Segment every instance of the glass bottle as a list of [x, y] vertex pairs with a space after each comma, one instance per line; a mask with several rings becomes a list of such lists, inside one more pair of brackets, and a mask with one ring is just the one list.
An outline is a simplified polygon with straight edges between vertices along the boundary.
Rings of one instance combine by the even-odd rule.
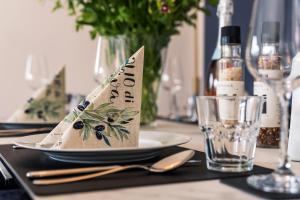
[[[276, 94], [271, 87], [266, 84], [262, 82], [256, 81], [254, 84], [254, 95], [262, 96], [265, 100], [263, 106], [261, 123], [261, 127], [259, 133], [257, 141], [257, 146], [262, 147], [270, 148], [274, 148], [279, 147], [280, 135], [280, 104]], [[280, 26], [279, 22], [273, 22], [269, 21], [267, 22], [263, 22], [262, 26], [261, 43], [261, 48], [260, 55], [258, 58], [258, 72], [269, 79], [281, 79], [283, 75], [281, 68], [281, 62], [279, 52], [279, 30]]]
[[219, 20], [218, 38], [216, 46], [208, 68], [208, 72], [205, 78], [205, 95], [208, 96], [215, 96], [216, 94], [216, 86], [218, 79], [218, 71], [217, 62], [221, 57], [221, 29], [222, 27], [231, 25], [232, 21], [233, 9], [233, 1], [231, 0], [220, 0], [217, 8], [217, 12], [216, 15], [218, 16]]
[[245, 91], [244, 90], [244, 78], [243, 61], [241, 57], [241, 49], [240, 30], [240, 26], [226, 26], [221, 29], [221, 58], [218, 62], [218, 73], [217, 96], [243, 96]]
[[[240, 26], [226, 26], [221, 29], [221, 59], [218, 60], [218, 81], [216, 91], [217, 96], [244, 96], [244, 84], [243, 61], [241, 55]], [[230, 99], [224, 98], [220, 103], [219, 108], [220, 117], [224, 124], [222, 124], [228, 128], [236, 124], [237, 122], [238, 113], [235, 112], [235, 107], [237, 106], [237, 102]]]

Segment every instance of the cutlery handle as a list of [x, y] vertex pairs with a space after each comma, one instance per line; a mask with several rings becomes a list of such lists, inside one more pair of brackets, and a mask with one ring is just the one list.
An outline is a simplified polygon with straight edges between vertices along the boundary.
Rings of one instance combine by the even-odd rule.
[[7, 169], [2, 162], [1, 160], [0, 163], [0, 171], [4, 179], [5, 183], [5, 184], [11, 181], [13, 178], [9, 171]]
[[25, 175], [29, 178], [34, 178], [49, 177], [66, 175], [77, 174], [94, 172], [108, 170], [118, 167], [121, 167], [118, 165], [112, 165], [114, 166], [110, 166], [92, 167], [78, 168], [66, 169], [50, 170], [32, 171], [29, 172]]
[[86, 180], [90, 179], [95, 178], [106, 175], [125, 170], [135, 168], [141, 168], [145, 169], [146, 168], [145, 166], [135, 165], [130, 165], [126, 166], [122, 166], [116, 167], [112, 169], [104, 171], [94, 173], [85, 175], [82, 175], [65, 178], [59, 178], [47, 179], [35, 180], [34, 179], [33, 184], [38, 185], [50, 185], [66, 183], [74, 182], [79, 181]]
[[[67, 169], [49, 170], [31, 171], [26, 174], [27, 177], [30, 178], [43, 178], [48, 177], [61, 176], [75, 174], [79, 174], [95, 172], [100, 171], [108, 170], [112, 169], [116, 167], [121, 167], [118, 165], [114, 165], [110, 166], [105, 166], [93, 167], [75, 168]], [[200, 160], [190, 160], [186, 162], [189, 163], [198, 163], [202, 161]]]

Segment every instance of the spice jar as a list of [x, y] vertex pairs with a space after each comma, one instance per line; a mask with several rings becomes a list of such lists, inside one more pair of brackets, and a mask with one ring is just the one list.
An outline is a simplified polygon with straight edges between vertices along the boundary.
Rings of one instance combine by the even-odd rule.
[[236, 26], [226, 26], [221, 29], [221, 59], [218, 60], [218, 76], [219, 78], [217, 86], [217, 96], [240, 96], [244, 95], [244, 80], [243, 69], [242, 65], [243, 61], [241, 58], [240, 32], [240, 27]]
[[[241, 54], [240, 33], [240, 27], [236, 26], [226, 26], [221, 29], [221, 59], [218, 60], [218, 81], [216, 91], [217, 96], [244, 96], [244, 77]], [[238, 103], [230, 99], [223, 98], [219, 106], [220, 117], [222, 121], [224, 126], [229, 127], [236, 124], [237, 122], [238, 113], [235, 113], [237, 104]]]
[[[254, 95], [262, 96], [264, 100], [262, 112], [261, 126], [259, 132], [257, 143], [257, 147], [274, 148], [279, 147], [280, 135], [280, 106], [278, 98], [274, 91], [265, 83], [256, 81], [254, 84]], [[279, 53], [279, 22], [264, 22], [262, 28], [261, 43], [261, 48], [260, 55], [258, 59], [258, 71], [262, 77], [266, 77], [267, 79], [272, 80], [280, 79], [283, 75], [281, 68], [281, 61]]]

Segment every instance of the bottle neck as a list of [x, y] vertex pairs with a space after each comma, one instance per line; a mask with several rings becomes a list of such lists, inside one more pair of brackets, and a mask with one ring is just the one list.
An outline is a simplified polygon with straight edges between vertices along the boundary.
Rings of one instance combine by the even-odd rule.
[[225, 26], [229, 26], [232, 25], [233, 6], [233, 4], [232, 0], [220, 0], [218, 6], [217, 11], [217, 15], [219, 19], [218, 36], [218, 38], [215, 50], [213, 55], [212, 60], [216, 60], [221, 58], [221, 28]]
[[263, 43], [262, 46], [261, 51], [261, 55], [265, 56], [272, 55], [279, 55], [279, 44], [277, 43]]
[[241, 45], [239, 44], [229, 44], [225, 45], [222, 45], [221, 48], [221, 57], [224, 58], [241, 58]]

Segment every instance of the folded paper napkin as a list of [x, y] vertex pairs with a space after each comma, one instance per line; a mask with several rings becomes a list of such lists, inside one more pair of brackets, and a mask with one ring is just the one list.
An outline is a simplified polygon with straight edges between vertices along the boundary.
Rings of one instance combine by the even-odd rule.
[[24, 106], [16, 111], [6, 122], [27, 123], [39, 123], [43, 122], [50, 123], [57, 123], [62, 120], [65, 115], [65, 105], [66, 101], [65, 86], [65, 67], [63, 67], [50, 83], [42, 87], [34, 93], [32, 97], [26, 102]]
[[140, 120], [141, 99], [144, 53], [143, 46], [110, 76], [92, 92], [68, 115], [46, 137], [39, 145], [59, 149], [86, 149], [118, 147], [133, 147], [138, 145], [139, 128]]

